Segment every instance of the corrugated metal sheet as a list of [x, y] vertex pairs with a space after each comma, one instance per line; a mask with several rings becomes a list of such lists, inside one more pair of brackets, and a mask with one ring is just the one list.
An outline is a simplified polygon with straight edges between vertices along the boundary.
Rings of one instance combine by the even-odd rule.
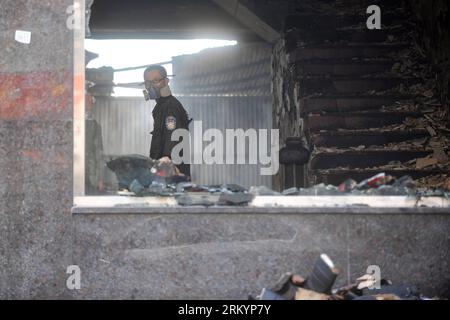
[[[270, 97], [180, 97], [179, 99], [183, 104], [191, 117], [196, 121], [202, 121], [203, 131], [213, 128], [218, 129], [223, 132], [224, 137], [226, 129], [272, 129], [272, 103]], [[260, 165], [192, 165], [192, 176], [195, 181], [202, 184], [211, 184], [236, 183], [247, 187], [255, 185], [265, 185], [270, 187], [272, 184], [272, 176], [260, 176]], [[194, 140], [195, 138], [191, 127], [191, 133]], [[208, 143], [204, 143], [204, 148], [207, 144]]]
[[271, 56], [272, 52], [271, 47], [264, 43], [252, 43], [220, 48], [207, 49], [196, 54], [173, 57], [173, 72], [176, 76], [173, 80], [173, 90], [177, 95], [186, 94], [218, 94], [255, 96], [264, 95], [269, 95], [271, 91]]
[[147, 156], [149, 155], [151, 137], [150, 133], [153, 129], [153, 123], [152, 112], [155, 102], [145, 102], [143, 98], [129, 98], [121, 97], [117, 98], [111, 97], [96, 97], [94, 112], [94, 117], [102, 127], [103, 142], [105, 155], [110, 156], [137, 154]]
[[[140, 154], [148, 156], [151, 139], [150, 133], [153, 127], [153, 121], [151, 113], [155, 103], [146, 102], [141, 98], [97, 98], [94, 113], [95, 118], [102, 126], [105, 153], [109, 156], [114, 155]], [[271, 102], [271, 97], [264, 96], [262, 97], [180, 97], [179, 99], [183, 104], [191, 117], [196, 121], [202, 121], [203, 131], [213, 128], [223, 131], [225, 136], [225, 129], [272, 129]], [[262, 185], [271, 186], [272, 176], [260, 176], [260, 165], [192, 165], [192, 172], [193, 182], [200, 184], [210, 184], [237, 183], [247, 187], [254, 185]]]

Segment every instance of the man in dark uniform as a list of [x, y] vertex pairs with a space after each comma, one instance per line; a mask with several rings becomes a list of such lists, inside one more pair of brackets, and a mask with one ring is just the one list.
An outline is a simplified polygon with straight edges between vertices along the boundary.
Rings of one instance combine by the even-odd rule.
[[[157, 103], [153, 111], [154, 127], [152, 134], [152, 138], [150, 154], [150, 158], [165, 163], [172, 163], [171, 156], [173, 148], [182, 141], [171, 141], [172, 133], [177, 129], [184, 129], [189, 130], [189, 125], [190, 121], [186, 111], [182, 105], [171, 93], [166, 69], [159, 65], [152, 65], [145, 70], [144, 75], [146, 91], [146, 99], [156, 100]], [[177, 166], [180, 172], [190, 178], [190, 164], [183, 163]]]

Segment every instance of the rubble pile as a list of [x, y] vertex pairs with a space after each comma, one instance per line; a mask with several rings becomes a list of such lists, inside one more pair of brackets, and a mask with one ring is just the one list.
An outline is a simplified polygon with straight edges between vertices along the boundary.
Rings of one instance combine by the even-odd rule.
[[406, 162], [397, 162], [371, 169], [385, 170], [390, 169], [437, 169], [443, 172], [439, 179], [440, 183], [433, 183], [439, 176], [434, 174], [432, 177], [416, 179], [416, 184], [425, 187], [446, 186], [450, 169], [449, 149], [450, 143], [450, 130], [447, 123], [447, 112], [437, 97], [437, 88], [433, 70], [424, 60], [426, 56], [418, 44], [413, 31], [402, 35], [402, 41], [414, 45], [397, 53], [393, 54], [392, 58], [401, 59], [401, 61], [394, 64], [391, 70], [377, 76], [415, 77], [423, 81], [408, 87], [403, 83], [389, 90], [369, 93], [378, 95], [391, 94], [401, 94], [415, 96], [413, 100], [398, 101], [392, 106], [383, 106], [382, 111], [387, 112], [402, 112], [421, 113], [423, 117], [413, 118], [406, 118], [403, 124], [373, 129], [380, 131], [402, 131], [410, 129], [425, 129], [430, 135], [426, 138], [387, 144], [382, 146], [359, 146], [358, 150], [367, 149], [412, 150], [427, 150], [434, 153], [426, 158], [416, 159]]
[[[450, 130], [447, 123], [448, 113], [438, 100], [436, 84], [433, 78], [433, 72], [430, 67], [423, 63], [423, 54], [418, 46], [400, 51], [401, 62], [395, 63], [391, 70], [383, 73], [367, 75], [365, 77], [375, 78], [393, 76], [406, 78], [413, 77], [423, 79], [419, 83], [409, 86], [402, 83], [388, 90], [366, 92], [367, 95], [396, 95], [415, 96], [411, 99], [398, 101], [391, 105], [384, 105], [379, 112], [394, 113], [408, 113], [421, 115], [417, 117], [406, 117], [403, 123], [371, 128], [367, 128], [363, 130], [356, 130], [341, 128], [335, 130], [341, 133], [358, 134], [359, 131], [364, 132], [370, 131], [382, 134], [389, 134], [402, 133], [409, 130], [424, 130], [428, 133], [427, 137], [378, 145], [365, 145], [345, 147], [314, 147], [311, 158], [319, 154], [328, 153], [340, 154], [350, 151], [380, 151], [384, 150], [399, 151], [430, 151], [430, 155], [424, 158], [418, 158], [404, 162], [398, 161], [393, 161], [386, 164], [374, 167], [352, 167], [338, 166], [332, 170], [376, 170], [380, 172], [388, 170], [419, 170], [442, 171], [440, 175], [434, 174], [429, 177], [416, 179], [416, 184], [424, 188], [440, 186], [447, 186], [450, 169]], [[413, 41], [412, 35], [408, 33], [409, 42]], [[320, 130], [321, 134], [327, 130]], [[324, 169], [321, 173], [327, 173]], [[434, 182], [439, 179], [439, 183]]]
[[353, 283], [343, 287], [333, 288], [340, 271], [326, 254], [322, 254], [315, 264], [311, 274], [306, 278], [296, 274], [287, 273], [282, 276], [275, 286], [269, 289], [265, 287], [262, 291], [256, 298], [249, 296], [249, 300], [313, 300], [434, 300], [423, 295], [416, 287], [407, 285], [394, 285], [391, 281], [380, 278], [375, 269], [372, 274], [366, 274], [356, 279]]
[[[450, 176], [443, 181], [441, 176], [424, 178], [418, 183], [408, 176], [398, 178], [382, 173], [360, 182], [349, 179], [337, 186], [323, 184], [319, 184], [310, 188], [290, 188], [280, 193], [264, 186], [247, 188], [234, 184], [230, 184], [206, 186], [198, 185], [191, 182], [179, 172], [175, 165], [154, 161], [149, 158], [141, 156], [127, 156], [114, 159], [108, 163], [108, 167], [116, 173], [121, 195], [144, 197], [150, 196], [169, 197], [175, 197], [179, 205], [186, 206], [246, 206], [257, 196], [344, 196], [348, 195], [411, 196], [415, 197], [430, 196], [437, 196], [448, 197], [450, 189]], [[432, 188], [421, 188], [417, 185], [429, 184]]]
[[[319, 195], [338, 196], [351, 195], [356, 196], [360, 195], [393, 196], [440, 196], [449, 197], [450, 185], [450, 177], [442, 181], [442, 176], [437, 176], [431, 181], [431, 177], [427, 178], [423, 178], [418, 182], [408, 176], [404, 176], [398, 179], [385, 173], [381, 173], [359, 183], [352, 179], [347, 180], [338, 186], [319, 184], [310, 188], [292, 188], [284, 191], [280, 194], [287, 196], [298, 195], [296, 196], [313, 195]], [[429, 184], [430, 188], [423, 188], [424, 184]]]

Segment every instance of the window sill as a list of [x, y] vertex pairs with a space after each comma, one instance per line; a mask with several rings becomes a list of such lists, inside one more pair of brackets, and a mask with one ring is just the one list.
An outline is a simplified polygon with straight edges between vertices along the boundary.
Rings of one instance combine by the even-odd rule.
[[450, 214], [450, 201], [442, 197], [429, 197], [418, 200], [412, 197], [400, 196], [258, 196], [247, 206], [236, 206], [232, 207], [220, 206], [207, 207], [201, 206], [179, 206], [174, 197], [146, 197], [142, 198], [132, 197], [107, 196], [103, 197], [75, 197], [71, 214], [216, 214], [220, 213], [227, 214], [273, 214], [288, 213], [306, 214], [315, 213], [382, 214], [403, 214], [407, 213], [426, 214]]

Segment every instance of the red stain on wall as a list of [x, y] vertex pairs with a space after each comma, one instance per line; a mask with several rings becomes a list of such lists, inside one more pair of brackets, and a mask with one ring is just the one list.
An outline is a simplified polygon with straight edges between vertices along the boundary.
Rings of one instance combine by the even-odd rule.
[[38, 150], [23, 150], [22, 152], [22, 156], [26, 158], [28, 158], [34, 161], [39, 161], [44, 158], [43, 157], [42, 152]]
[[7, 73], [0, 73], [0, 120], [45, 120], [68, 119], [72, 118], [72, 100], [73, 95], [72, 90], [72, 71], [52, 71], [51, 72]]
[[31, 160], [33, 162], [41, 164], [44, 162], [48, 164], [56, 165], [68, 169], [71, 167], [72, 163], [71, 155], [64, 152], [55, 150], [53, 151], [44, 151], [36, 149], [27, 149], [21, 151], [21, 155], [23, 159]]

